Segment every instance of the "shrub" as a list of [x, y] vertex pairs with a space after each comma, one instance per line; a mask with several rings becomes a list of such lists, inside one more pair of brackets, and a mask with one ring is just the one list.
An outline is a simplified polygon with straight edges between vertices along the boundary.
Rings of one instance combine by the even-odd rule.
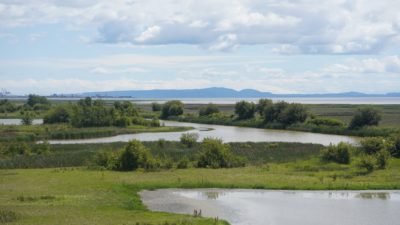
[[307, 124], [310, 124], [318, 126], [329, 126], [336, 127], [334, 126], [340, 127], [344, 126], [344, 123], [342, 121], [334, 119], [328, 118], [313, 118], [309, 120], [308, 119]]
[[22, 115], [21, 121], [22, 125], [31, 125], [33, 121], [34, 115], [31, 111], [21, 111], [21, 115]]
[[359, 168], [364, 169], [368, 172], [366, 173], [371, 173], [374, 169], [375, 162], [375, 158], [370, 155], [363, 155], [357, 165]]
[[259, 99], [258, 103], [256, 107], [256, 111], [262, 116], [264, 115], [264, 111], [266, 107], [273, 105], [273, 103], [271, 99]]
[[381, 116], [379, 111], [373, 108], [361, 108], [363, 109], [358, 109], [355, 113], [349, 125], [350, 130], [351, 129], [355, 129], [360, 128], [365, 126], [378, 125], [380, 120], [381, 120]]
[[30, 94], [28, 97], [28, 99], [26, 105], [27, 105], [33, 108], [34, 106], [38, 104], [45, 105], [50, 105], [50, 103], [46, 97], [42, 96], [41, 96]]
[[393, 157], [400, 158], [400, 133], [399, 133], [392, 135], [392, 137], [391, 138], [393, 142], [393, 148], [391, 150], [391, 154]]
[[390, 157], [390, 152], [386, 150], [380, 150], [376, 155], [376, 164], [378, 169], [385, 169], [387, 167]]
[[149, 169], [153, 167], [153, 160], [152, 156], [150, 152], [140, 141], [136, 140], [133, 140], [129, 142], [125, 148], [121, 153], [118, 159], [117, 165], [117, 169], [123, 171], [130, 171], [135, 170], [138, 168], [142, 168]]
[[45, 124], [64, 123], [69, 123], [71, 118], [71, 113], [67, 106], [61, 105], [53, 108], [45, 115], [43, 121]]
[[233, 155], [231, 151], [230, 146], [222, 143], [222, 140], [218, 139], [211, 138], [207, 138], [203, 140], [200, 146], [200, 153], [198, 159], [197, 166], [201, 168], [224, 168], [244, 166], [245, 162], [244, 158], [241, 158]]
[[12, 211], [4, 210], [0, 210], [0, 223], [10, 223], [16, 221], [18, 218], [16, 213]]
[[239, 101], [241, 102], [237, 102], [235, 106], [235, 113], [238, 117], [238, 119], [249, 119], [254, 117], [254, 115], [256, 108], [255, 104], [251, 102], [243, 101]]
[[334, 162], [342, 164], [349, 164], [350, 162], [350, 154], [353, 149], [353, 146], [349, 144], [342, 142], [337, 145], [332, 145], [332, 144], [327, 147], [323, 148], [321, 151], [321, 160], [328, 162]]
[[287, 107], [281, 111], [276, 119], [279, 122], [286, 126], [296, 123], [301, 123], [305, 121], [307, 119], [308, 115], [306, 108], [303, 105], [295, 103], [290, 103], [292, 104], [287, 105]]
[[120, 127], [127, 127], [131, 124], [131, 120], [126, 116], [121, 116], [115, 120], [114, 125]]
[[361, 150], [365, 153], [371, 155], [371, 154], [375, 154], [381, 150], [387, 149], [386, 148], [385, 140], [383, 138], [379, 137], [366, 137], [368, 138], [363, 138], [360, 142], [361, 146]]
[[114, 108], [118, 113], [119, 115], [124, 116], [130, 117], [134, 116], [138, 116], [139, 115], [137, 110], [132, 103], [133, 102], [127, 101], [123, 101], [122, 103], [118, 101], [117, 101], [115, 102], [114, 103]]
[[153, 113], [154, 112], [156, 112], [161, 111], [162, 107], [162, 105], [156, 102], [153, 102], [151, 105]]
[[208, 116], [214, 114], [221, 112], [220, 111], [217, 105], [211, 103], [210, 102], [207, 106], [203, 107], [199, 110], [199, 116]]
[[177, 168], [180, 169], [185, 169], [189, 167], [189, 163], [190, 163], [189, 159], [186, 157], [184, 157], [180, 159], [177, 164]]
[[190, 148], [194, 146], [197, 141], [199, 137], [199, 134], [197, 133], [183, 133], [180, 138], [180, 142], [184, 145], [185, 145]]
[[50, 153], [52, 151], [51, 146], [47, 141], [46, 141], [43, 142], [38, 144], [33, 145], [32, 150], [33, 153], [36, 154], [40, 155], [45, 154], [45, 155]]
[[165, 119], [171, 116], [178, 116], [183, 114], [184, 108], [183, 103], [180, 101], [176, 100], [172, 100], [165, 103], [162, 108], [161, 118]]

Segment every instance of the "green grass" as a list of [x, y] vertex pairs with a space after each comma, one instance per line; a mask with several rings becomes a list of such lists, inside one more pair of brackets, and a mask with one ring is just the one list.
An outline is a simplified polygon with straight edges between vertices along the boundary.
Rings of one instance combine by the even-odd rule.
[[101, 127], [79, 128], [72, 127], [71, 125], [65, 124], [54, 124], [50, 125], [0, 125], [0, 141], [31, 141], [49, 139], [77, 139], [92, 138], [112, 136], [124, 134], [150, 132], [172, 132], [190, 130], [190, 127], [167, 127], [163, 126], [159, 127], [153, 127], [138, 125], [132, 125], [126, 128], [114, 127]]
[[[119, 142], [114, 143], [84, 144], [52, 145], [52, 153], [41, 155], [28, 155], [30, 156], [21, 155], [0, 159], [0, 168], [41, 168], [70, 167], [83, 166], [87, 165], [96, 152], [105, 151], [116, 151], [124, 147], [127, 143]], [[249, 142], [247, 143], [230, 143], [233, 153], [245, 157], [249, 160], [249, 164], [255, 165], [274, 162], [277, 163], [310, 158], [318, 154], [322, 146], [317, 144], [287, 143], [255, 143]], [[185, 157], [194, 160], [199, 150], [199, 145], [198, 143], [190, 149], [179, 142], [165, 141], [162, 146], [157, 142], [144, 142], [144, 145], [148, 147], [155, 156], [159, 158], [169, 158], [176, 162]]]
[[[394, 159], [388, 169], [376, 171], [364, 176], [345, 176], [352, 167], [333, 164], [322, 167], [312, 160], [302, 161], [295, 163], [271, 164], [265, 166], [228, 169], [193, 169], [173, 170], [154, 172], [130, 172], [92, 171], [81, 168], [59, 169], [30, 169], [0, 170], [0, 210], [14, 212], [18, 218], [13, 224], [100, 224], [131, 224], [140, 223], [161, 224], [167, 222], [189, 221], [187, 224], [199, 225], [213, 224], [212, 220], [194, 218], [190, 216], [165, 213], [149, 212], [139, 199], [137, 192], [144, 189], [169, 188], [233, 188], [314, 190], [337, 189], [400, 189], [400, 160]], [[34, 199], [21, 201], [21, 195], [26, 199]]]

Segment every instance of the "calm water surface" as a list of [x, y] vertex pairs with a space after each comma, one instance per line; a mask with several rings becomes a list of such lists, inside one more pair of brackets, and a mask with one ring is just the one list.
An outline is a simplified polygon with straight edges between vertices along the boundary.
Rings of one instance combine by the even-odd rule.
[[233, 190], [211, 189], [184, 190], [176, 189], [161, 189], [153, 191], [142, 191], [140, 194], [144, 203], [150, 210], [186, 214], [193, 214], [193, 210], [202, 210], [202, 216], [223, 218], [233, 225], [393, 225], [400, 224], [400, 191], [280, 191], [258, 190]]
[[[21, 125], [21, 119], [0, 119], [0, 125]], [[41, 119], [34, 119], [32, 122], [33, 126], [34, 125], [42, 124], [43, 122], [43, 120]]]
[[266, 129], [248, 128], [229, 126], [213, 125], [190, 123], [167, 121], [160, 121], [167, 126], [180, 126], [193, 127], [194, 130], [182, 132], [159, 132], [130, 134], [126, 134], [109, 137], [89, 139], [69, 140], [50, 140], [49, 143], [54, 144], [64, 144], [87, 143], [100, 143], [123, 142], [127, 142], [130, 140], [135, 139], [143, 141], [155, 141], [161, 139], [172, 141], [179, 141], [182, 133], [199, 133], [199, 141], [207, 137], [221, 138], [225, 142], [287, 142], [314, 143], [328, 145], [331, 143], [336, 144], [340, 142], [346, 142], [354, 144], [358, 143], [358, 137], [352, 137], [339, 135], [319, 134], [306, 132], [302, 132], [282, 130], [274, 130]]

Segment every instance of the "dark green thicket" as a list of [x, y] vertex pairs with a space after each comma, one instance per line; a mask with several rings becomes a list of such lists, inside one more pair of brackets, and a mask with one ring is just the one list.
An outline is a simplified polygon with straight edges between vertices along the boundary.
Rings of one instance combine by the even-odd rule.
[[172, 116], [178, 116], [183, 114], [184, 110], [183, 103], [180, 101], [176, 100], [172, 100], [165, 103], [162, 107], [161, 114], [161, 118], [165, 119]]

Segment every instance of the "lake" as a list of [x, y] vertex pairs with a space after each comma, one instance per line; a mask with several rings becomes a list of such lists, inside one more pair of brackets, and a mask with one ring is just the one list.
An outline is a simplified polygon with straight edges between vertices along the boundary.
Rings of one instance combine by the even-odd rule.
[[289, 191], [255, 190], [195, 189], [190, 190], [176, 189], [161, 189], [152, 191], [141, 191], [140, 195], [144, 203], [150, 210], [184, 214], [193, 214], [194, 210], [202, 210], [202, 216], [225, 219], [233, 225], [356, 225], [389, 225], [400, 224], [400, 191]]
[[357, 145], [359, 138], [339, 135], [323, 134], [283, 130], [249, 128], [230, 126], [214, 125], [191, 123], [168, 121], [162, 121], [160, 122], [166, 126], [194, 127], [194, 130], [182, 132], [156, 132], [148, 133], [126, 134], [108, 137], [88, 139], [66, 140], [49, 140], [49, 143], [54, 144], [67, 144], [100, 143], [123, 142], [128, 142], [129, 140], [136, 139], [142, 141], [155, 141], [160, 139], [164, 139], [170, 141], [179, 141], [182, 134], [185, 133], [199, 133], [199, 141], [207, 137], [219, 138], [226, 142], [288, 142], [311, 143], [321, 144], [323, 145], [336, 144], [340, 142], [346, 142]]

